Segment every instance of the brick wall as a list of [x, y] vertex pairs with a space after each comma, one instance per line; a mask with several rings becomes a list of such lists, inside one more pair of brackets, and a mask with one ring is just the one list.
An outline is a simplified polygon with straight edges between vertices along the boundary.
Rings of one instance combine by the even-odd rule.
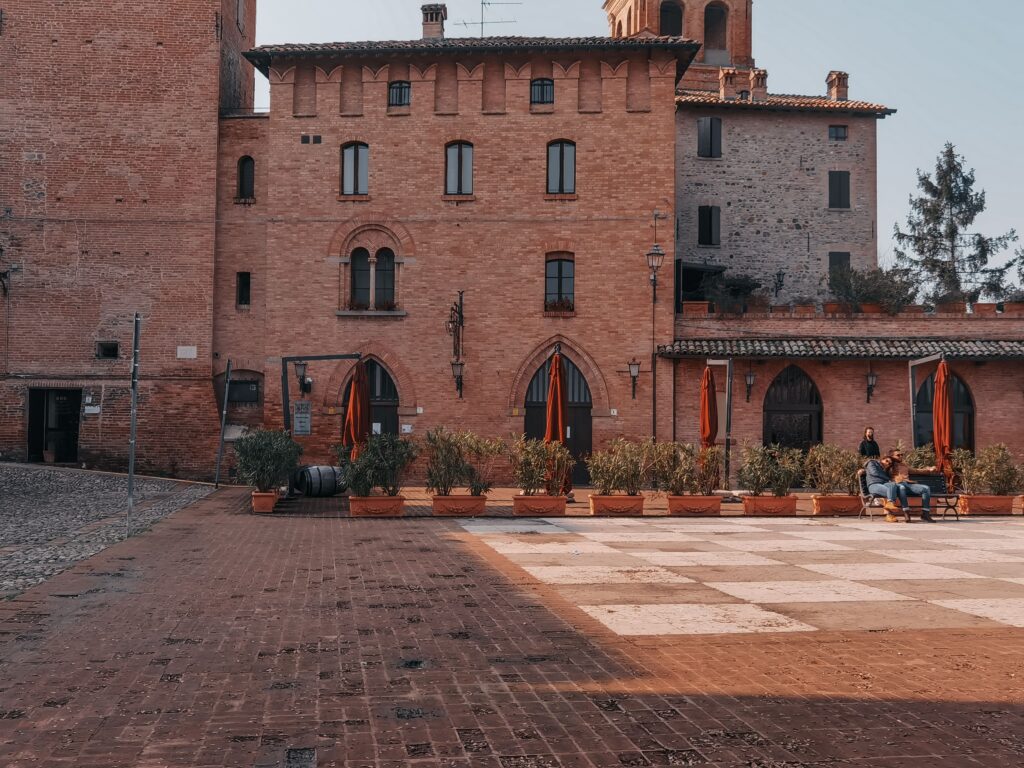
[[[777, 297], [772, 290], [769, 295], [780, 304], [801, 296], [816, 297], [823, 293], [830, 251], [850, 252], [853, 267], [864, 268], [877, 264], [877, 235], [876, 118], [765, 110], [761, 108], [697, 108], [687, 106], [678, 111], [677, 194], [678, 234], [676, 256], [686, 264], [723, 266], [730, 275], [749, 275], [761, 280], [765, 288], [773, 290], [775, 273], [784, 272], [784, 285]], [[714, 159], [698, 158], [697, 119], [714, 116], [722, 119], [722, 158]], [[721, 207], [721, 246], [698, 246], [698, 207], [704, 205]], [[841, 211], [829, 210], [829, 170], [851, 172], [851, 209]], [[829, 125], [849, 125], [849, 139], [844, 142], [829, 141]]]

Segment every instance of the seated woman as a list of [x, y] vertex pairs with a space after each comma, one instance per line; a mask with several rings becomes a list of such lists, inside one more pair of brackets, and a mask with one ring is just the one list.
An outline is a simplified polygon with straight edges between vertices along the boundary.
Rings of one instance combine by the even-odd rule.
[[[870, 459], [865, 466], [866, 479], [869, 493], [875, 496], [886, 498], [886, 522], [897, 522], [897, 518], [892, 512], [897, 506], [897, 499], [899, 495], [899, 486], [891, 477], [894, 462], [890, 456], [879, 459]], [[911, 516], [904, 491], [902, 498], [902, 508], [906, 522], [910, 522]]]
[[922, 508], [921, 521], [931, 523], [935, 522], [930, 513], [931, 489], [926, 485], [911, 482], [910, 473], [936, 472], [936, 466], [918, 469], [909, 467], [905, 462], [903, 452], [898, 449], [891, 449], [888, 456], [892, 461], [891, 475], [897, 486], [897, 493], [902, 500], [904, 511], [908, 511], [907, 495], [922, 497]]

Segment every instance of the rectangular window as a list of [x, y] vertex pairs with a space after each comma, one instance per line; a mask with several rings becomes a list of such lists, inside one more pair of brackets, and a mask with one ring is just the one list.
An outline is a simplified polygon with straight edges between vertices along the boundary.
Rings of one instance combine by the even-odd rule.
[[117, 359], [119, 356], [119, 342], [98, 342], [96, 349], [96, 357], [100, 359]]
[[851, 254], [848, 252], [831, 252], [828, 254], [829, 262], [829, 282], [831, 288], [837, 276], [850, 269], [851, 263]]
[[831, 125], [829, 128], [829, 139], [833, 141], [846, 141], [848, 137], [848, 127], [845, 125]]
[[254, 381], [240, 380], [238, 381], [231, 381], [229, 385], [228, 400], [229, 403], [259, 403], [259, 381]]
[[698, 156], [704, 158], [718, 158], [722, 157], [721, 118], [699, 118], [698, 122]]
[[446, 175], [445, 194], [450, 195], [473, 195], [473, 145], [462, 142], [448, 145], [446, 152]]
[[546, 262], [545, 285], [545, 311], [575, 311], [574, 300], [574, 261], [570, 259], [550, 259]]
[[368, 145], [359, 143], [344, 146], [342, 150], [342, 195], [368, 195]]
[[238, 272], [236, 275], [236, 306], [249, 306], [251, 303], [251, 273], [247, 272]]
[[698, 220], [698, 244], [702, 246], [716, 246], [720, 245], [720, 207], [716, 206], [700, 206]]
[[410, 106], [411, 102], [411, 84], [407, 81], [396, 81], [389, 83], [388, 98], [388, 107], [394, 107]]
[[575, 194], [575, 174], [576, 146], [573, 142], [559, 141], [548, 145], [548, 179], [547, 190], [548, 194]]
[[829, 208], [834, 209], [848, 209], [851, 207], [850, 184], [850, 172], [846, 171], [829, 171]]
[[553, 80], [545, 78], [539, 78], [531, 81], [531, 104], [553, 104], [555, 97]]

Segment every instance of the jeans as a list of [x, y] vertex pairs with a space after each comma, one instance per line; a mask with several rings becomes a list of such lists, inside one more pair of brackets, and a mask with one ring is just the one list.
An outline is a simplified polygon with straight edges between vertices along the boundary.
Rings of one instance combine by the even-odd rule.
[[[889, 501], [895, 503], [897, 498], [897, 484], [891, 482], [884, 484], [873, 484], [869, 486], [868, 490], [870, 494], [880, 497], [884, 497]], [[906, 505], [904, 495], [904, 508]]]
[[931, 490], [927, 485], [904, 482], [897, 485], [897, 489], [904, 509], [908, 508], [907, 495], [922, 497], [922, 513], [926, 514], [930, 513]]

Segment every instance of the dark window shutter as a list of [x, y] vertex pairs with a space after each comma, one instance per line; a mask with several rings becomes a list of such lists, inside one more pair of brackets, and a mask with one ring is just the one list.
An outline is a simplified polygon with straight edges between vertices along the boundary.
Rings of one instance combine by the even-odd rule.
[[720, 158], [722, 155], [722, 122], [720, 118], [710, 118], [711, 146], [711, 152], [710, 156], [714, 158]]
[[698, 245], [710, 245], [710, 207], [706, 206], [699, 207], [698, 224]]
[[837, 276], [850, 269], [851, 263], [851, 254], [848, 252], [829, 252], [828, 256], [829, 260], [829, 284], [832, 288]]
[[712, 147], [710, 124], [710, 118], [701, 118], [697, 120], [698, 128], [698, 156], [704, 158], [711, 157]]
[[839, 209], [847, 209], [851, 207], [850, 196], [850, 173], [846, 171], [833, 171], [829, 173], [829, 207]]
[[720, 245], [720, 216], [721, 210], [719, 206], [715, 206], [710, 209], [711, 236], [712, 240], [711, 245]]

